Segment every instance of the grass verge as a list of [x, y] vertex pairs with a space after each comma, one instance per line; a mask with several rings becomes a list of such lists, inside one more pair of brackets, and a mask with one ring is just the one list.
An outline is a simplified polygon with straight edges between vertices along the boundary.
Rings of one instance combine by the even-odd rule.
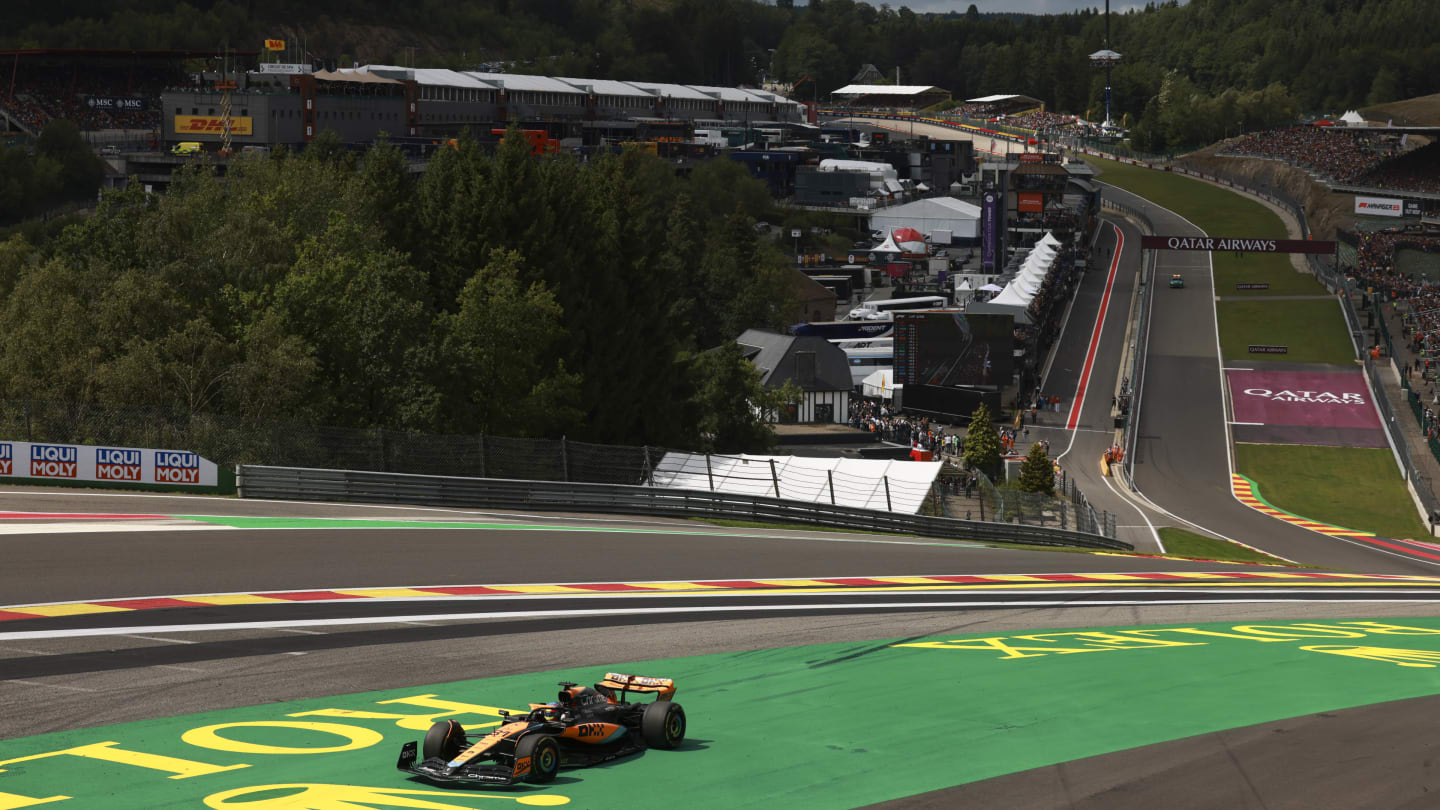
[[[1338, 305], [1334, 299], [1316, 300], [1258, 301], [1221, 301], [1216, 304], [1219, 322], [1221, 351], [1226, 359], [1249, 363], [1272, 362], [1306, 362], [1350, 365], [1354, 363], [1355, 351]], [[1288, 346], [1287, 354], [1250, 354], [1247, 347], [1252, 344]]]
[[1291, 566], [1285, 561], [1232, 542], [1203, 535], [1183, 529], [1166, 527], [1157, 529], [1168, 555], [1223, 561], [1247, 562]]
[[1389, 449], [1254, 444], [1236, 443], [1236, 469], [1257, 483], [1260, 496], [1274, 506], [1309, 519], [1394, 538], [1425, 538], [1429, 536], [1428, 526], [1421, 522]]

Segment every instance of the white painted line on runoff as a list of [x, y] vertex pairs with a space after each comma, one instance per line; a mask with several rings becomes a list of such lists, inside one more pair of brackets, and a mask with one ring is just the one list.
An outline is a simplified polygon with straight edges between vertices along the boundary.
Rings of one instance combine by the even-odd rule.
[[1223, 370], [1226, 371], [1235, 371], [1252, 372], [1256, 369], [1250, 368], [1224, 367]]
[[5, 683], [19, 684], [23, 685], [59, 689], [69, 691], [87, 692], [92, 693], [98, 691], [94, 689], [47, 683], [18, 679], [6, 679]]
[[198, 642], [188, 640], [162, 638], [153, 636], [134, 634], [129, 634], [124, 637], [131, 638], [177, 644], [194, 644]]
[[1111, 492], [1134, 509], [1140, 516], [1149, 530], [1160, 553], [1165, 555], [1166, 549], [1158, 532], [1143, 509], [1122, 493], [1112, 484], [1110, 477], [1102, 477], [1102, 481]]
[[1232, 425], [1249, 426], [1263, 426], [1267, 423], [1259, 422], [1247, 422], [1233, 421], [1233, 420], [1228, 423]]
[[[1218, 599], [1119, 599], [1078, 602], [1064, 599], [1012, 601], [1001, 603], [983, 601], [967, 602], [942, 601], [864, 604], [744, 605], [577, 610], [484, 612], [406, 616], [341, 618], [283, 621], [225, 623], [187, 625], [162, 625], [132, 628], [85, 628], [0, 633], [0, 641], [93, 637], [125, 635], [127, 630], [140, 630], [151, 633], [204, 632], [391, 624], [401, 624], [419, 621], [467, 621], [488, 619], [565, 618], [570, 617], [803, 611], [842, 611], [993, 607], [1094, 607], [1154, 605], [1280, 603], [1434, 603], [1434, 598], [1304, 599], [1300, 598], [1266, 599], [1267, 591], [1257, 591], [1254, 598], [1237, 598], [1245, 591], [1217, 591], [1236, 598]], [[1381, 596], [1389, 596], [1397, 592], [1380, 592]]]

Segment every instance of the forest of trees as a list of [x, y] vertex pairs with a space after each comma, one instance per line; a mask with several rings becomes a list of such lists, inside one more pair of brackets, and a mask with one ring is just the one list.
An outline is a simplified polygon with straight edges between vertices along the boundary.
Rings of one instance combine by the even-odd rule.
[[36, 141], [34, 153], [21, 149], [0, 148], [0, 226], [51, 212], [59, 204], [95, 200], [106, 171], [102, 162], [84, 141], [77, 126], [72, 121], [56, 120], [47, 124]]
[[[400, 7], [377, 0], [79, 0], [7, 0], [7, 25], [0, 28], [0, 47], [256, 48], [263, 37], [288, 36], [318, 54], [349, 61], [407, 64], [412, 46], [415, 65], [457, 67], [502, 60], [515, 72], [719, 85], [756, 83], [768, 74], [788, 83], [812, 75], [820, 97], [846, 83], [867, 62], [905, 83], [939, 85], [960, 99], [995, 93], [1022, 93], [1046, 100], [1052, 110], [1096, 117], [1104, 100], [1101, 73], [1088, 67], [1087, 55], [1104, 46], [1104, 16], [1094, 10], [1048, 16], [967, 13], [919, 16], [900, 4], [871, 4], [857, 0], [777, 0], [776, 5], [749, 0], [415, 0]], [[1301, 111], [1328, 112], [1440, 91], [1440, 19], [1431, 0], [1192, 0], [1183, 6], [1169, 0], [1112, 16], [1111, 46], [1126, 58], [1114, 75], [1114, 109], [1136, 121], [1170, 76], [1211, 99], [1281, 87]]]
[[0, 296], [6, 328], [0, 331], [0, 396], [53, 401], [155, 406], [257, 426], [283, 421], [438, 432], [551, 437], [732, 451], [764, 447], [771, 437], [755, 413], [781, 406], [738, 350], [722, 348], [747, 326], [780, 327], [791, 308], [788, 261], [773, 243], [757, 239], [753, 217], [770, 206], [766, 190], [737, 163], [711, 160], [682, 180], [661, 160], [632, 151], [583, 162], [567, 157], [536, 160], [521, 137], [507, 137], [492, 157], [466, 138], [456, 150], [440, 150], [420, 179], [412, 179], [400, 150], [382, 141], [358, 160], [326, 133], [301, 155], [237, 159], [223, 180], [203, 165], [185, 169], [166, 195], [148, 195], [137, 185], [107, 195], [96, 213], [41, 249], [16, 236], [0, 244]]

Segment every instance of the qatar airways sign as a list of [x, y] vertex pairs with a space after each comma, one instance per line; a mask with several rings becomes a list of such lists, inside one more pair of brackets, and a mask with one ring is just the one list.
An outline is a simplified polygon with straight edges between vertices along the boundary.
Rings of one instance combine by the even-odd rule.
[[1152, 236], [1142, 236], [1142, 248], [1161, 250], [1281, 253], [1331, 254], [1336, 251], [1335, 241], [1240, 238], [1199, 236]]
[[192, 452], [169, 450], [5, 441], [0, 443], [0, 479], [19, 478], [66, 481], [179, 485], [217, 487], [218, 472], [216, 464]]

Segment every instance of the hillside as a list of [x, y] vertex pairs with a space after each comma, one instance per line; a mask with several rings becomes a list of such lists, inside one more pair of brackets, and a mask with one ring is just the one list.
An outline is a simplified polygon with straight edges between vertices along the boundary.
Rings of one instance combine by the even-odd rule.
[[1394, 125], [1415, 126], [1440, 126], [1440, 93], [1382, 104], [1362, 109], [1361, 112], [1367, 120], [1384, 122], [1393, 120]]
[[[904, 7], [840, 0], [814, 0], [800, 7], [747, 0], [418, 0], [398, 5], [372, 0], [53, 0], [8, 0], [0, 48], [251, 48], [276, 35], [303, 43], [311, 53], [339, 60], [461, 67], [499, 61], [520, 72], [720, 85], [757, 84], [767, 76], [785, 83], [813, 75], [823, 94], [850, 81], [863, 64], [875, 64], [888, 77], [898, 68], [905, 84], [939, 85], [960, 99], [995, 93], [1022, 93], [1044, 99], [1051, 110], [1096, 117], [1103, 97], [1103, 79], [1088, 65], [1088, 55], [1104, 45], [1104, 20], [1094, 9], [1050, 16], [919, 15]], [[1289, 98], [1297, 111], [1335, 110], [1440, 92], [1440, 16], [1420, 10], [1418, 0], [1192, 0], [1184, 5], [1167, 0], [1112, 16], [1110, 44], [1125, 56], [1113, 77], [1114, 110], [1136, 122], [1165, 86], [1214, 101], [1215, 115], [1233, 125], [1245, 97]], [[1205, 135], [1184, 123], [1162, 122], [1158, 109], [1149, 116], [1175, 143], [1200, 143]]]

